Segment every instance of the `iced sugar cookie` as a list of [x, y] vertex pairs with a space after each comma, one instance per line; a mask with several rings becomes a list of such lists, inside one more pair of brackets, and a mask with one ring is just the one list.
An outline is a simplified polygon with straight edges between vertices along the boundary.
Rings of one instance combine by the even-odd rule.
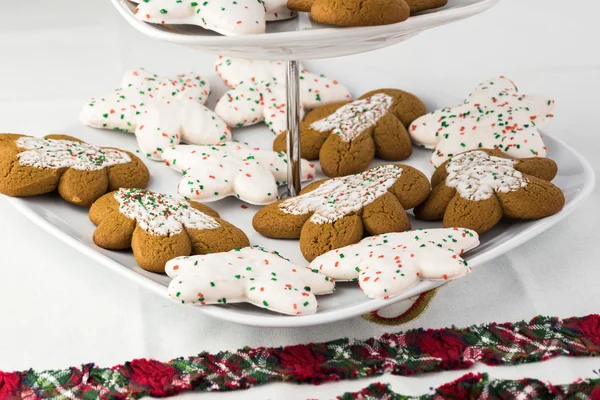
[[138, 157], [126, 151], [112, 148], [105, 148], [85, 143], [74, 137], [63, 135], [49, 135], [44, 138], [39, 138], [15, 134], [0, 134], [0, 193], [10, 196], [21, 197], [40, 195], [57, 190], [63, 199], [77, 205], [89, 206], [97, 199], [109, 191], [122, 187], [133, 187], [142, 188], [147, 185], [149, 178], [148, 169]]
[[474, 92], [470, 94], [463, 105], [437, 110], [418, 119], [411, 124], [409, 132], [414, 143], [434, 150], [431, 161], [435, 168], [454, 155], [469, 150], [481, 148], [497, 149], [515, 158], [522, 158], [535, 156], [544, 157], [547, 151], [541, 136], [537, 129], [553, 116], [554, 102], [550, 97], [520, 94], [515, 84], [504, 76], [481, 83]]
[[468, 229], [458, 228], [407, 231], [400, 233], [391, 233], [365, 238], [358, 243], [328, 252], [318, 257], [310, 264], [310, 268], [317, 270], [337, 280], [356, 280], [365, 294], [370, 298], [387, 299], [399, 295], [422, 279], [439, 280], [451, 280], [468, 274], [472, 270], [460, 255], [480, 245], [477, 233]]
[[426, 199], [429, 192], [429, 182], [425, 176], [415, 168], [404, 165], [381, 165], [359, 174], [335, 178], [310, 184], [298, 196], [279, 201], [263, 208], [253, 217], [253, 225], [256, 231], [267, 237], [286, 239], [300, 239], [300, 248], [305, 258], [309, 261], [328, 251], [358, 242], [363, 236], [408, 230], [411, 226], [405, 211], [416, 206]]
[[[357, 100], [348, 104], [338, 103], [320, 107], [310, 112], [301, 123], [301, 155], [310, 160], [319, 159], [324, 173], [330, 177], [342, 176], [364, 171], [370, 164], [375, 156], [390, 161], [400, 161], [412, 155], [412, 143], [406, 128], [418, 117], [425, 114], [425, 106], [417, 97], [407, 92], [395, 89], [381, 89], [367, 93]], [[274, 150], [286, 151], [286, 135], [279, 135], [274, 142]]]
[[186, 304], [196, 304], [200, 305], [238, 303], [245, 302], [280, 313], [291, 315], [304, 315], [316, 313], [317, 301], [315, 295], [331, 294], [335, 288], [334, 280], [319, 272], [306, 267], [296, 266], [276, 253], [270, 253], [259, 248], [243, 248], [224, 253], [220, 253], [198, 256], [175, 258], [167, 263], [166, 272], [172, 279], [168, 291], [173, 300]]
[[[279, 135], [286, 131], [286, 95], [285, 90], [286, 74], [284, 62], [274, 61], [248, 60], [242, 59], [219, 57], [214, 65], [218, 74], [231, 89], [223, 95], [217, 104], [215, 111], [230, 127], [240, 127], [252, 125], [264, 121], [275, 134]], [[347, 89], [337, 81], [328, 79], [323, 76], [310, 73], [301, 65], [300, 86], [301, 118], [305, 109], [310, 109], [324, 105], [350, 100], [351, 96]]]
[[554, 178], [557, 172], [557, 167], [553, 160], [537, 157], [521, 159], [513, 159], [503, 152], [497, 150], [481, 149], [458, 154], [442, 164], [435, 172], [432, 178], [433, 189], [427, 200], [415, 209], [416, 217], [425, 220], [436, 220], [443, 219], [443, 227], [459, 226], [471, 229], [481, 234], [491, 229], [503, 218], [522, 219], [534, 219], [546, 217], [555, 214], [563, 208], [565, 199], [561, 189], [549, 182]]
[[[216, 145], [208, 146], [180, 145], [165, 150], [162, 156], [165, 163], [184, 174], [178, 186], [177, 192], [188, 199], [205, 202], [215, 201], [228, 196], [235, 196], [241, 200], [251, 204], [260, 205], [270, 204], [278, 199], [278, 186], [285, 185], [287, 178], [287, 154], [253, 148], [239, 142], [223, 142]], [[315, 166], [307, 161], [302, 159], [302, 181], [312, 180], [315, 173]]]
[[141, 267], [149, 271], [163, 273], [166, 261], [176, 257], [227, 251], [250, 245], [247, 236], [238, 228], [220, 218], [217, 212], [208, 207], [196, 202], [188, 201], [172, 196], [139, 189], [122, 189], [106, 194], [95, 202], [90, 209], [89, 218], [97, 227], [93, 236], [94, 243], [102, 248], [112, 250], [132, 249], [136, 260]]
[[210, 85], [197, 74], [182, 74], [172, 78], [160, 77], [143, 70], [130, 70], [125, 73], [121, 88], [103, 97], [92, 98], [83, 108], [80, 115], [82, 122], [92, 127], [123, 132], [135, 133], [139, 145], [143, 153], [151, 159], [160, 160], [160, 155], [165, 148], [178, 144], [182, 141], [193, 144], [213, 144], [225, 140], [231, 140], [231, 132], [225, 123], [215, 113], [204, 106], [210, 93]]

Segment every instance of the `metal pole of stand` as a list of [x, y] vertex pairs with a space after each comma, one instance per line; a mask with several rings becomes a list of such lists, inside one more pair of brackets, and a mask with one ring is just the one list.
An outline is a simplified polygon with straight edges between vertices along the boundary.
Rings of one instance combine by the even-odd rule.
[[300, 104], [299, 81], [299, 62], [295, 60], [291, 61], [287, 61], [286, 87], [287, 105], [286, 109], [287, 117], [287, 148], [288, 162], [287, 185], [287, 196], [295, 196], [301, 191], [301, 162], [300, 139]]

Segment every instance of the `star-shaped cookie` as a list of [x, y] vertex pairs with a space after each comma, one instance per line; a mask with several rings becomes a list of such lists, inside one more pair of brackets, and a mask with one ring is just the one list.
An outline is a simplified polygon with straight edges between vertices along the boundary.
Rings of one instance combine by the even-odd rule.
[[435, 172], [432, 178], [433, 189], [426, 201], [415, 208], [415, 217], [425, 220], [436, 220], [443, 219], [443, 227], [451, 227], [458, 226], [471, 229], [481, 234], [491, 229], [503, 218], [519, 219], [523, 220], [542, 218], [555, 214], [563, 208], [565, 199], [561, 189], [551, 183], [557, 172], [556, 163], [550, 159], [539, 157], [520, 159], [513, 159], [499, 150], [480, 149], [458, 154], [441, 165]]
[[[272, 203], [278, 199], [278, 186], [286, 184], [287, 174], [287, 154], [253, 148], [239, 142], [223, 142], [216, 145], [205, 146], [185, 145], [176, 146], [166, 149], [162, 155], [165, 163], [184, 174], [177, 188], [179, 194], [189, 199], [205, 202], [215, 201], [228, 196], [235, 196], [241, 200], [254, 205], [264, 205]], [[302, 181], [312, 180], [315, 173], [315, 166], [307, 161], [302, 159]]]
[[296, 266], [276, 253], [270, 253], [259, 248], [243, 248], [227, 252], [198, 256], [175, 258], [167, 263], [166, 272], [172, 279], [168, 289], [169, 296], [174, 300], [186, 304], [225, 304], [247, 302], [262, 308], [288, 315], [304, 315], [316, 313], [317, 301], [315, 295], [331, 294], [335, 288], [334, 280], [314, 269]]
[[305, 258], [309, 261], [328, 251], [358, 242], [363, 236], [394, 232], [401, 232], [412, 228], [404, 209], [413, 208], [426, 199], [429, 192], [429, 182], [425, 176], [415, 168], [404, 165], [380, 165], [372, 168], [362, 173], [313, 183], [302, 190], [298, 196], [279, 201], [263, 208], [253, 217], [253, 225], [256, 231], [267, 237], [286, 239], [300, 239], [300, 248]]
[[[218, 74], [231, 89], [221, 97], [215, 108], [215, 112], [231, 127], [240, 127], [252, 125], [262, 121], [277, 135], [284, 133], [287, 125], [285, 88], [286, 75], [284, 62], [273, 61], [250, 60], [221, 57], [216, 60], [215, 67]], [[324, 105], [350, 100], [351, 96], [347, 89], [336, 81], [309, 72], [301, 65], [300, 82], [300, 88], [301, 118], [305, 109], [310, 109]]]
[[160, 155], [165, 148], [178, 144], [182, 141], [193, 144], [213, 144], [225, 140], [231, 140], [231, 132], [227, 126], [215, 113], [204, 106], [210, 93], [210, 85], [197, 74], [183, 74], [172, 78], [160, 77], [141, 69], [127, 71], [124, 75], [121, 88], [104, 97], [92, 98], [83, 108], [80, 115], [82, 122], [93, 127], [131, 133], [135, 133], [139, 146], [146, 156], [152, 159], [161, 160]]
[[356, 280], [365, 294], [370, 298], [387, 299], [399, 295], [422, 279], [437, 280], [451, 280], [468, 274], [472, 270], [462, 258], [462, 254], [478, 246], [479, 242], [477, 233], [468, 229], [457, 228], [406, 231], [401, 233], [391, 233], [366, 238], [358, 243], [325, 253], [311, 262], [310, 267], [339, 281]]
[[501, 150], [512, 157], [523, 158], [535, 156], [543, 158], [546, 154], [546, 148], [538, 129], [547, 119], [553, 117], [554, 100], [544, 96], [520, 94], [515, 84], [504, 76], [481, 83], [460, 106], [437, 110], [414, 121], [410, 127], [409, 132], [414, 143], [421, 146], [435, 149], [430, 162], [437, 167], [454, 155], [465, 151], [482, 148]]
[[242, 247], [249, 246], [249, 240], [243, 231], [219, 217], [218, 213], [205, 205], [192, 201], [187, 201], [170, 195], [137, 189], [121, 189], [100, 197], [92, 206], [89, 213], [89, 218], [97, 227], [93, 236], [94, 243], [104, 249], [115, 250], [132, 249], [136, 260], [141, 267], [149, 271], [163, 273], [167, 261], [176, 257], [220, 252]]

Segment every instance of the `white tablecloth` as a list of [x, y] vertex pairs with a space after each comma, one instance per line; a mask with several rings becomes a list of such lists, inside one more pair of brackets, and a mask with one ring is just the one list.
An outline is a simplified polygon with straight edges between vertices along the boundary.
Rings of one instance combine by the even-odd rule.
[[[36, 227], [0, 197], [0, 301], [3, 321], [0, 331], [0, 370], [57, 369], [92, 361], [104, 367], [143, 357], [165, 360], [206, 351], [231, 350], [244, 346], [274, 346], [329, 340], [344, 336], [367, 338], [392, 330], [470, 325], [489, 321], [514, 321], [542, 314], [562, 317], [579, 316], [600, 311], [600, 226], [600, 187], [585, 204], [557, 226], [465, 278], [442, 288], [423, 316], [407, 325], [388, 329], [359, 318], [319, 327], [295, 329], [261, 329], [238, 326], [207, 318], [195, 310], [161, 299], [92, 261]], [[468, 92], [477, 81], [499, 74], [508, 75], [531, 92], [551, 94], [557, 99], [556, 117], [545, 129], [578, 149], [599, 172], [600, 58], [598, 50], [600, 3], [594, 0], [582, 0], [568, 4], [558, 0], [504, 0], [497, 7], [475, 18], [424, 33], [403, 44], [366, 54], [318, 62], [321, 70], [334, 76], [336, 69], [353, 68], [357, 80], [391, 76], [389, 85], [417, 87], [422, 83], [458, 97]], [[210, 71], [214, 57], [143, 37], [125, 24], [107, 0], [6, 1], [0, 11], [0, 130], [40, 135], [76, 124], [81, 101], [114, 87], [125, 68], [143, 66], [157, 72]], [[464, 370], [408, 378], [385, 376], [366, 380], [322, 385], [318, 387], [272, 384], [250, 390], [253, 398], [331, 398], [346, 391], [359, 389], [374, 381], [390, 382], [398, 393], [417, 394], [463, 375]], [[594, 359], [562, 359], [518, 367], [476, 367], [496, 378], [535, 377], [561, 383], [592, 375], [599, 362]], [[195, 395], [204, 398], [229, 398], [241, 393]]]

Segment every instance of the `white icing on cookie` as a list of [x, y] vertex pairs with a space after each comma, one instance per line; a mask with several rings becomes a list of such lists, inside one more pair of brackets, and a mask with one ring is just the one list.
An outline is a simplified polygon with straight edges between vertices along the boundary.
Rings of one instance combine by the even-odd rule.
[[[287, 176], [287, 157], [285, 153], [255, 149], [241, 143], [233, 142], [224, 142], [216, 145], [206, 146], [180, 145], [165, 150], [162, 155], [164, 162], [173, 168], [185, 173], [178, 186], [178, 193], [187, 198], [204, 202], [216, 201], [228, 196], [235, 196], [243, 201], [257, 205], [264, 205], [272, 203], [278, 199], [278, 186], [286, 184]], [[302, 181], [312, 180], [315, 173], [315, 165], [302, 159]]]
[[364, 172], [358, 174], [330, 179], [314, 190], [308, 193], [287, 199], [278, 205], [281, 211], [287, 214], [301, 215], [313, 213], [309, 221], [318, 224], [331, 223], [350, 213], [355, 212], [370, 204], [386, 193], [391, 186], [399, 179], [403, 169], [395, 165], [383, 165], [374, 167]]
[[18, 154], [19, 164], [36, 168], [46, 168], [50, 169], [69, 168], [88, 171], [99, 170], [115, 165], [128, 163], [132, 161], [127, 153], [113, 149], [103, 148], [85, 143], [68, 140], [59, 140], [24, 136], [19, 138], [16, 142], [17, 147], [24, 150]]
[[[275, 134], [286, 132], [286, 99], [285, 88], [286, 76], [285, 63], [278, 61], [272, 61], [250, 60], [219, 57], [215, 65], [216, 71], [228, 86], [233, 88], [222, 96], [214, 111], [231, 127], [239, 127], [252, 125], [264, 121]], [[301, 119], [304, 115], [304, 109], [310, 109], [337, 102], [350, 100], [351, 97], [347, 89], [335, 81], [309, 72], [301, 65], [300, 86]]]
[[130, 70], [125, 73], [121, 88], [106, 96], [92, 99], [84, 106], [80, 115], [82, 122], [92, 127], [127, 132], [134, 132], [141, 150], [150, 158], [160, 160], [160, 155], [165, 148], [178, 144], [182, 141], [194, 144], [212, 144], [231, 139], [231, 133], [225, 122], [220, 119], [215, 113], [204, 106], [210, 92], [210, 85], [199, 76], [192, 74], [183, 74], [173, 78], [163, 78], [143, 70]]
[[264, 0], [264, 3], [266, 11], [266, 21], [275, 21], [289, 19], [294, 17], [298, 14], [296, 12], [287, 8], [287, 0]]
[[247, 302], [277, 312], [290, 315], [300, 315], [313, 314], [317, 309], [316, 295], [332, 293], [336, 287], [334, 281], [317, 270], [297, 266], [275, 253], [270, 253], [258, 248], [244, 248], [224, 253], [175, 258], [166, 264], [166, 272], [172, 279], [168, 289], [169, 296], [174, 300], [186, 304], [221, 304]]
[[475, 91], [471, 93], [463, 105], [438, 110], [419, 118], [412, 123], [409, 132], [414, 143], [429, 148], [434, 148], [431, 162], [436, 167], [454, 155], [468, 150], [482, 148], [498, 149], [513, 157], [518, 158], [537, 156], [544, 157], [546, 153], [546, 148], [537, 128], [553, 115], [554, 101], [547, 97], [519, 94], [516, 86], [508, 79], [502, 77], [481, 83]]
[[477, 201], [488, 199], [496, 192], [506, 193], [520, 189], [527, 185], [527, 179], [522, 173], [514, 168], [518, 161], [509, 159], [491, 156], [482, 151], [472, 151], [452, 157], [446, 165], [448, 175], [445, 182], [447, 186], [456, 188], [461, 197], [468, 200]]
[[458, 278], [469, 273], [471, 269], [461, 257], [462, 253], [479, 246], [478, 233], [467, 229], [456, 228], [408, 231], [401, 233], [392, 233], [365, 238], [361, 242], [335, 250], [330, 251], [318, 257], [310, 264], [310, 268], [316, 269], [337, 280], [356, 280], [365, 294], [370, 298], [385, 299], [399, 295], [422, 279], [447, 280]]
[[386, 114], [393, 103], [393, 98], [383, 93], [378, 93], [368, 98], [352, 102], [340, 108], [334, 113], [327, 117], [321, 120], [313, 122], [310, 126], [313, 129], [322, 132], [326, 132], [330, 131], [334, 134], [339, 135], [342, 141], [349, 142], [353, 140], [363, 132], [373, 126]]
[[219, 228], [220, 224], [213, 218], [192, 207], [189, 203], [169, 195], [157, 193], [141, 189], [121, 189], [113, 195], [120, 205], [119, 212], [129, 218], [136, 220], [139, 227], [150, 234], [160, 236], [169, 236], [176, 235], [182, 232], [184, 226], [190, 229], [206, 230]]
[[266, 11], [263, 2], [259, 0], [239, 0], [228, 2], [221, 1], [187, 0], [158, 0], [144, 1], [134, 0], [138, 5], [136, 9], [136, 17], [143, 21], [160, 24], [183, 24], [196, 25], [208, 30], [214, 31], [227, 36], [233, 36], [264, 33], [266, 25]]

